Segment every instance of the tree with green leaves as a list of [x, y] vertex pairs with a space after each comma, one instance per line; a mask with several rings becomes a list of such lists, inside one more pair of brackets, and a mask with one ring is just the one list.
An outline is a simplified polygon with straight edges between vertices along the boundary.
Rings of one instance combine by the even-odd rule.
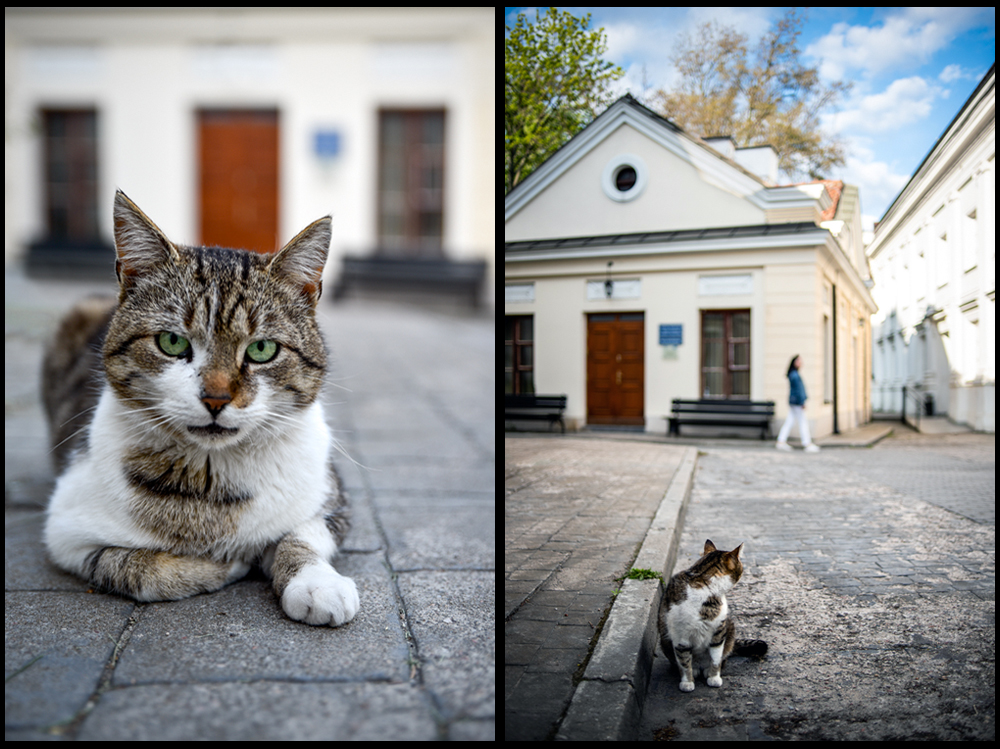
[[529, 23], [523, 13], [519, 14], [514, 27], [505, 26], [505, 194], [524, 179], [547, 158], [612, 102], [613, 98], [608, 85], [624, 75], [624, 71], [600, 58], [607, 49], [603, 29], [588, 31], [590, 15], [580, 19], [551, 7], [543, 17], [536, 11], [535, 23]]
[[748, 45], [748, 37], [734, 29], [713, 23], [703, 25], [695, 36], [683, 36], [672, 60], [682, 75], [680, 86], [673, 92], [657, 91], [652, 98], [662, 114], [686, 130], [702, 137], [731, 135], [739, 147], [770, 144], [778, 154], [780, 169], [792, 178], [805, 175], [812, 179], [825, 178], [832, 167], [845, 164], [845, 149], [842, 140], [824, 134], [819, 127], [819, 115], [850, 89], [850, 83], [837, 82], [827, 85], [821, 82], [816, 68], [805, 67], [800, 61], [797, 43], [803, 20], [792, 10], [764, 35], [752, 51]]

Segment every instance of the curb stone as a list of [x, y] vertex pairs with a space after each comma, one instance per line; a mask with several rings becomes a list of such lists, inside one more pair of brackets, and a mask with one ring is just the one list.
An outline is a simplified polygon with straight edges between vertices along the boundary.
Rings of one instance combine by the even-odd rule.
[[[656, 649], [656, 618], [662, 593], [661, 580], [639, 580], [625, 579], [614, 603], [581, 681], [577, 686], [564, 719], [556, 736], [556, 740], [635, 740]], [[661, 571], [666, 578], [676, 561], [685, 512], [690, 496], [698, 454], [696, 448], [688, 447], [663, 498], [634, 563], [633, 568]]]

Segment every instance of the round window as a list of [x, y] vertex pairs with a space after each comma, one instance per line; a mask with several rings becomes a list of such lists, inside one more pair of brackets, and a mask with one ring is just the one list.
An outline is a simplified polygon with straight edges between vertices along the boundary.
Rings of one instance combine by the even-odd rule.
[[620, 154], [608, 162], [602, 175], [602, 188], [607, 197], [617, 202], [627, 202], [635, 199], [642, 193], [647, 181], [648, 171], [643, 160], [633, 154]]
[[622, 192], [626, 192], [634, 187], [637, 177], [635, 169], [630, 166], [624, 166], [617, 171], [615, 177], [615, 185], [618, 190]]

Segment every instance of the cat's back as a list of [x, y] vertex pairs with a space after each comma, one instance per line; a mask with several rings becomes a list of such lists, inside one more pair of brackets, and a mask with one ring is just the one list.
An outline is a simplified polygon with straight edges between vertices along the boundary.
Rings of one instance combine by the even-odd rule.
[[83, 439], [101, 392], [103, 373], [101, 349], [106, 330], [118, 302], [114, 297], [95, 296], [82, 300], [63, 317], [44, 354], [42, 369], [41, 394], [48, 422], [53, 458], [58, 473], [66, 466], [70, 455]]

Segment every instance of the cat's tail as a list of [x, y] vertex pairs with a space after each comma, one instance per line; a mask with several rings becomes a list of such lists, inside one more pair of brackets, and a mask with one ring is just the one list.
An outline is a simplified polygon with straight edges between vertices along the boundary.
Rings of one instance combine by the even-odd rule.
[[764, 641], [760, 640], [736, 639], [732, 655], [741, 656], [762, 656], [766, 654], [768, 649], [768, 644]]

